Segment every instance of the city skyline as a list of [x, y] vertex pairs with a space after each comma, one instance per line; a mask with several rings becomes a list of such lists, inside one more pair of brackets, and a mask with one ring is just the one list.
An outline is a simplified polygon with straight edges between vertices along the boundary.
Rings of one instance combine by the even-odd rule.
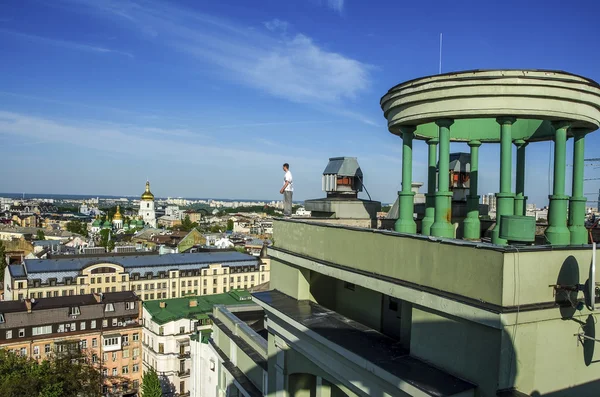
[[[523, 9], [518, 2], [502, 2], [502, 8], [520, 10], [512, 18], [509, 30], [496, 21], [497, 6], [472, 2], [448, 5], [382, 3], [378, 9], [357, 2], [325, 0], [265, 1], [259, 8], [237, 1], [197, 4], [191, 2], [67, 1], [54, 2], [24, 2], [1, 5], [0, 44], [7, 58], [0, 68], [0, 136], [8, 149], [0, 162], [5, 172], [2, 190], [55, 194], [112, 195], [138, 196], [143, 190], [143, 180], [150, 179], [158, 196], [193, 197], [244, 197], [250, 200], [277, 199], [282, 180], [281, 163], [290, 162], [298, 200], [322, 197], [320, 176], [330, 156], [358, 156], [368, 190], [376, 201], [393, 202], [401, 182], [401, 140], [388, 132], [378, 101], [391, 85], [425, 74], [438, 73], [440, 32], [444, 34], [442, 71], [483, 68], [532, 68], [561, 69], [600, 81], [600, 74], [594, 66], [600, 56], [597, 25], [593, 19], [595, 2], [566, 12], [557, 3], [539, 2]], [[549, 190], [550, 144], [539, 144], [528, 151], [526, 174], [529, 202], [546, 206]], [[488, 145], [481, 148], [480, 194], [498, 191], [498, 145]], [[413, 181], [426, 181], [426, 145], [415, 141]], [[600, 139], [593, 133], [587, 142], [586, 157], [593, 157]], [[546, 21], [559, 20], [578, 29], [556, 29]], [[597, 191], [600, 183], [587, 181], [585, 193]], [[468, 151], [467, 145], [453, 144], [451, 151]], [[578, 44], [581, 55], [573, 51], [573, 42]], [[591, 167], [585, 177], [595, 176]], [[430, 23], [421, 23], [426, 13]]]

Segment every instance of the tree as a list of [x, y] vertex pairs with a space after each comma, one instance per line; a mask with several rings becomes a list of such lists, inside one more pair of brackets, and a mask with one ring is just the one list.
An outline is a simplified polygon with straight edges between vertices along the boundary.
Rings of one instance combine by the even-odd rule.
[[194, 228], [198, 226], [198, 223], [194, 222], [191, 222], [189, 215], [186, 215], [181, 224], [181, 229], [185, 231], [190, 231]]
[[36, 236], [36, 240], [43, 240], [47, 239], [45, 237], [44, 231], [40, 229], [39, 231], [38, 229]]
[[113, 252], [115, 247], [115, 243], [114, 240], [109, 240], [106, 248], [108, 252]]
[[87, 237], [88, 233], [86, 224], [78, 220], [74, 220], [67, 223], [66, 226], [67, 231], [85, 236]]
[[19, 356], [6, 350], [0, 350], [0, 395], [4, 397], [37, 396], [42, 397], [68, 397], [72, 396], [91, 397], [97, 397], [102, 380], [102, 376], [98, 367], [91, 363], [85, 352], [77, 347], [68, 350], [63, 353], [53, 355], [40, 363], [27, 357]]
[[162, 397], [162, 391], [159, 378], [154, 368], [151, 367], [148, 371], [144, 373], [142, 380], [142, 397]]
[[228, 219], [230, 220], [227, 220], [227, 229], [225, 230], [232, 231], [234, 227], [234, 223], [232, 219]]
[[3, 281], [4, 277], [5, 269], [7, 267], [6, 256], [5, 248], [3, 243], [0, 239], [0, 281], [4, 282]]
[[99, 245], [106, 248], [108, 247], [110, 233], [110, 229], [104, 229], [100, 230], [100, 241]]

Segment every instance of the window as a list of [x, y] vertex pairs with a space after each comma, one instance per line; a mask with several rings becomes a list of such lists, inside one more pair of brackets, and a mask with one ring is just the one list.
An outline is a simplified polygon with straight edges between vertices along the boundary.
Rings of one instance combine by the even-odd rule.
[[230, 277], [230, 283], [233, 283], [234, 281], [234, 277]]
[[62, 290], [61, 293], [62, 296], [66, 296], [67, 295], [67, 291], [66, 290]]
[[206, 286], [207, 285], [207, 281], [205, 278], [203, 281], [203, 285]]
[[198, 280], [196, 280], [198, 279], [194, 280], [194, 286], [198, 286]]
[[148, 294], [144, 294], [144, 300], [148, 300]]
[[121, 291], [126, 291], [127, 289], [125, 285], [124, 284], [121, 288]]
[[203, 270], [203, 276], [206, 276], [207, 274], [207, 270]]
[[129, 358], [130, 353], [129, 349], [127, 349], [123, 350], [123, 352], [122, 357], [125, 358]]
[[101, 282], [101, 277], [97, 277], [97, 283], [100, 284]]
[[344, 284], [344, 288], [349, 289], [347, 290], [355, 291], [355, 284], [350, 283], [346, 282]]
[[84, 339], [80, 341], [80, 345], [82, 349], [87, 349], [87, 340]]
[[162, 354], [163, 352], [164, 354], [164, 345], [163, 343], [159, 343], [158, 346], [158, 352]]
[[111, 280], [113, 283], [116, 282], [116, 276], [112, 276]]
[[112, 326], [117, 326], [118, 320], [117, 318], [113, 318], [112, 321]]
[[79, 284], [82, 285], [84, 284], [84, 279], [82, 278], [79, 279]]
[[122, 369], [122, 374], [128, 374], [129, 372], [129, 367], [127, 366], [123, 366]]
[[227, 291], [227, 287], [224, 286], [223, 289], [223, 293], [226, 293]]
[[217, 283], [217, 279], [215, 279], [217, 278], [213, 279], [213, 285], [216, 285]]
[[21, 349], [20, 347], [20, 355], [23, 356], [27, 356], [27, 349], [26, 347], [22, 347]]
[[151, 293], [150, 296], [150, 300], [153, 300], [154, 298], [154, 293]]
[[113, 376], [117, 376], [118, 374], [117, 368], [113, 368], [112, 370], [112, 374]]
[[172, 298], [175, 298], [176, 296], [176, 292], [172, 292]]
[[105, 283], [109, 283], [110, 282], [110, 278], [111, 277], [107, 276], [105, 278]]
[[217, 273], [217, 269], [213, 269], [213, 275], [216, 275]]
[[207, 290], [205, 287], [203, 290], [203, 294], [206, 295], [207, 294]]
[[52, 296], [52, 295], [51, 291], [47, 291], [46, 293], [46, 297], [48, 298]]
[[[139, 356], [139, 348], [134, 348], [133, 351], [133, 356], [134, 358]], [[135, 370], [134, 372], [136, 372]]]
[[217, 288], [213, 288], [213, 293], [216, 294], [217, 292]]
[[135, 308], [135, 302], [126, 302], [125, 305], [126, 310], [134, 310]]
[[72, 290], [69, 290], [69, 296], [73, 296], [74, 294], [74, 290], [70, 289]]
[[185, 287], [185, 281], [181, 281], [181, 287]]
[[187, 285], [189, 287], [193, 286], [192, 285], [192, 281], [190, 280], [188, 280]]
[[121, 281], [124, 282], [126, 281], [126, 275], [122, 275]]
[[32, 335], [34, 336], [48, 334], [52, 333], [52, 326], [50, 325], [46, 326], [42, 326], [34, 327], [32, 329]]
[[113, 362], [117, 360], [117, 352], [112, 352], [112, 360]]
[[179, 333], [181, 334], [185, 333], [185, 327], [183, 326], [181, 327], [180, 328]]
[[132, 371], [133, 372], [135, 372], [133, 373], [139, 372], [139, 364], [133, 364]]
[[103, 361], [106, 362], [108, 361], [108, 353], [104, 352], [106, 353], [103, 353]]
[[[109, 376], [108, 375], [108, 370], [105, 368], [103, 368], [102, 371], [102, 375], [105, 377]], [[107, 392], [107, 386], [103, 386], [103, 393], [106, 394]]]
[[98, 356], [95, 354], [93, 354], [92, 357], [92, 361], [93, 363], [97, 363], [98, 361]]
[[92, 284], [95, 284], [95, 279], [93, 276], [90, 280], [91, 285]]
[[133, 383], [133, 387], [134, 389], [138, 389], [139, 387], [139, 380], [134, 380]]
[[51, 345], [49, 344], [45, 344], [44, 346], [44, 350], [45, 354], [49, 354], [51, 351]]
[[176, 288], [176, 282], [172, 282], [172, 288]]
[[248, 281], [248, 276], [244, 276], [244, 280], [245, 282]]
[[19, 337], [25, 337], [25, 330], [26, 329], [23, 328], [19, 329]]
[[116, 287], [112, 286], [114, 287], [111, 287], [111, 292], [116, 292]]
[[185, 392], [185, 383], [184, 381], [180, 381], [180, 389], [179, 393], [182, 394], [186, 393]]
[[113, 312], [115, 311], [114, 306], [112, 303], [109, 303], [105, 305], [105, 312]]
[[84, 295], [85, 293], [85, 289], [81, 288], [83, 289], [80, 289], [80, 295]]
[[98, 346], [98, 343], [97, 338], [93, 338], [92, 341], [92, 347], [94, 347], [94, 348]]
[[133, 333], [133, 341], [139, 341], [139, 333], [135, 333], [134, 335]]
[[238, 283], [241, 282], [241, 276], [239, 276], [238, 275], [237, 280]]
[[110, 346], [114, 346], [119, 344], [119, 338], [117, 337], [107, 337], [109, 338], [105, 338], [103, 342], [103, 346], [107, 347]]
[[96, 320], [91, 320], [90, 327], [91, 329], [95, 329], [96, 327]]
[[161, 325], [161, 327], [159, 327], [159, 335], [164, 335], [164, 329]]
[[261, 276], [261, 280], [263, 283], [265, 279], [265, 275], [263, 273]]
[[33, 354], [35, 355], [39, 355], [40, 350], [39, 346], [34, 346], [33, 349]]
[[58, 291], [53, 291], [53, 295], [54, 297], [58, 297]]
[[255, 276], [253, 275], [251, 275], [251, 279], [249, 280], [254, 281]]
[[128, 343], [129, 341], [129, 335], [122, 335], [122, 339], [123, 343]]
[[69, 315], [72, 316], [76, 316], [81, 314], [80, 309], [78, 306], [73, 306], [75, 307], [70, 307], [69, 311]]

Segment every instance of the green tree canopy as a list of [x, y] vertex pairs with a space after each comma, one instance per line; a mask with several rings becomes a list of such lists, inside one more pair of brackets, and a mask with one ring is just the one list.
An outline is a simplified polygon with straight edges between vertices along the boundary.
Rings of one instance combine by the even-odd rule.
[[46, 240], [44, 231], [40, 229], [40, 230], [37, 231], [36, 236], [36, 240]]
[[90, 397], [98, 397], [102, 381], [102, 376], [98, 367], [94, 366], [84, 352], [77, 348], [53, 356], [39, 363], [34, 360], [20, 356], [6, 350], [0, 350], [0, 395], [4, 397], [20, 397], [25, 396], [48, 397], [69, 397], [73, 396]]
[[227, 229], [228, 231], [232, 231], [234, 226], [234, 223], [232, 219], [228, 219], [230, 220], [227, 220]]
[[194, 222], [191, 222], [189, 215], [186, 215], [181, 224], [181, 229], [185, 231], [190, 231], [198, 226], [198, 223]]
[[149, 370], [144, 373], [142, 380], [142, 397], [162, 397], [162, 391], [159, 378], [155, 370], [151, 367]]
[[6, 265], [7, 267], [5, 247], [3, 243], [0, 239], [0, 281], [4, 282], [3, 281], [4, 276]]
[[78, 234], [88, 237], [87, 224], [78, 220], [74, 220], [67, 223], [66, 226], [67, 231]]

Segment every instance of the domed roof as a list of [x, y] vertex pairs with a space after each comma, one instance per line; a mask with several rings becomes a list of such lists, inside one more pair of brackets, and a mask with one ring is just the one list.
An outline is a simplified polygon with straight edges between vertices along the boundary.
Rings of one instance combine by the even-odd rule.
[[112, 226], [110, 221], [109, 220], [107, 216], [105, 223], [104, 221], [103, 226], [106, 227], [110, 227]]
[[99, 219], [95, 219], [92, 224], [92, 226], [96, 227], [101, 225], [101, 221]]
[[120, 207], [118, 204], [117, 209], [115, 215], [113, 217], [113, 222], [117, 220], [121, 220], [123, 219], [122, 216], [120, 212]]
[[148, 180], [146, 183], [146, 186], [145, 191], [141, 196], [141, 200], [149, 200], [153, 201], [154, 200], [154, 196], [150, 191], [150, 185]]

